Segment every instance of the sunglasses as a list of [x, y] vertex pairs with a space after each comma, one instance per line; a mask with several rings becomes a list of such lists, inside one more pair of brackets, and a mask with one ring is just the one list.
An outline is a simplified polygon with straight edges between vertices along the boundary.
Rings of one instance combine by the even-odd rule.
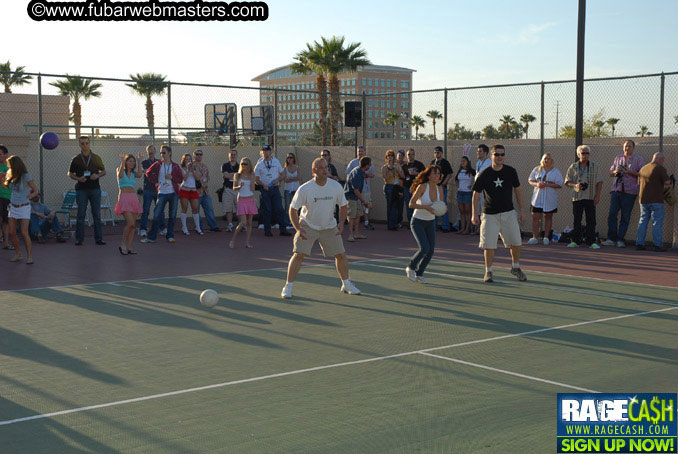
[[321, 154], [321, 157], [328, 157], [331, 155], [327, 154]]
[[501, 157], [505, 156], [505, 153], [495, 153], [492, 155]]
[[587, 155], [591, 153], [587, 151], [581, 151], [580, 154], [587, 154]]
[[163, 155], [167, 154], [167, 152], [165, 151], [161, 151], [160, 154]]
[[198, 156], [203, 156], [203, 153], [196, 153], [193, 155]]

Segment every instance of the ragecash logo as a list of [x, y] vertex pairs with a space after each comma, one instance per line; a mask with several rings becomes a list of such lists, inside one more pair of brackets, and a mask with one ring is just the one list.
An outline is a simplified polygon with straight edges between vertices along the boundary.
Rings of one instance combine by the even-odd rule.
[[678, 393], [593, 394], [585, 393], [559, 393], [557, 399], [557, 453], [676, 453], [678, 448], [678, 415], [676, 407]]

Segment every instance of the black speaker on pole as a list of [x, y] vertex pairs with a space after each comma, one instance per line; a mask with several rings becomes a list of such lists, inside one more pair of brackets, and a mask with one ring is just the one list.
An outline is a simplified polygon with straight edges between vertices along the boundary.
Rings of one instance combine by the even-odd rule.
[[345, 107], [345, 127], [361, 127], [362, 115], [362, 103], [359, 101], [346, 101], [344, 105]]

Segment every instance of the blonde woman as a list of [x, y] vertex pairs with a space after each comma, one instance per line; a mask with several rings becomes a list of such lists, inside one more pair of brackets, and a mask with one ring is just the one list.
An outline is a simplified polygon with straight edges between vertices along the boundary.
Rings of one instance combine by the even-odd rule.
[[533, 236], [527, 243], [531, 245], [539, 244], [539, 238], [542, 213], [544, 217], [544, 233], [543, 244], [547, 246], [550, 242], [549, 238], [552, 225], [552, 220], [553, 214], [557, 212], [558, 200], [558, 191], [563, 185], [564, 179], [560, 171], [554, 167], [554, 162], [550, 153], [545, 153], [542, 157], [539, 165], [533, 169], [528, 179], [531, 186], [533, 186], [533, 194], [531, 200], [532, 224]]
[[17, 227], [20, 226], [20, 230], [25, 244], [27, 256], [26, 264], [34, 264], [32, 253], [32, 245], [29, 233], [29, 227], [31, 211], [30, 199], [39, 194], [39, 193], [32, 178], [28, 172], [24, 163], [18, 156], [12, 155], [6, 160], [8, 168], [4, 180], [0, 182], [2, 186], [12, 191], [8, 212], [9, 230], [9, 235], [15, 250], [15, 256], [9, 260], [12, 262], [18, 262], [23, 259], [17, 234]]
[[384, 193], [386, 201], [387, 215], [387, 229], [393, 231], [398, 230], [398, 203], [402, 204], [402, 188], [400, 184], [401, 179], [404, 179], [404, 174], [401, 166], [396, 163], [396, 156], [394, 150], [387, 150], [385, 154], [385, 163], [382, 169], [382, 177], [384, 181]]
[[203, 232], [200, 227], [199, 208], [199, 200], [200, 196], [197, 188], [202, 176], [193, 162], [191, 154], [184, 154], [181, 163], [181, 168], [183, 175], [183, 182], [180, 187], [179, 192], [179, 197], [182, 211], [180, 216], [182, 225], [182, 232], [186, 235], [190, 235], [187, 226], [187, 214], [189, 203], [190, 203], [195, 229], [198, 234], [203, 235]]
[[[135, 224], [137, 215], [143, 212], [142, 208], [135, 191], [135, 178], [142, 178], [142, 173], [141, 166], [137, 167], [137, 161], [133, 155], [120, 153], [121, 163], [117, 170], [117, 175], [119, 190], [119, 194], [118, 201], [115, 207], [115, 215], [122, 215], [125, 219], [126, 225], [123, 231], [122, 240], [119, 251], [122, 255], [137, 254], [132, 248], [132, 243], [134, 236]], [[139, 159], [143, 159], [143, 155], [139, 153]]]
[[241, 159], [239, 170], [234, 177], [233, 190], [238, 194], [237, 203], [237, 214], [239, 218], [239, 222], [234, 232], [232, 239], [229, 244], [230, 249], [234, 248], [236, 239], [240, 231], [246, 226], [246, 247], [250, 248], [254, 247], [250, 244], [250, 240], [252, 229], [252, 217], [258, 213], [254, 199], [255, 177], [250, 159], [246, 157]]

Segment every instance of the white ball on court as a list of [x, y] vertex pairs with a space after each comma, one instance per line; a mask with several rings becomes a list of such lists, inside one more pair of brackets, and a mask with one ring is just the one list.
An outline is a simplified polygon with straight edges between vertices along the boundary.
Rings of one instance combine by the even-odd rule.
[[447, 211], [447, 205], [442, 201], [438, 200], [434, 202], [431, 206], [434, 211], [436, 216], [443, 216]]
[[200, 295], [200, 301], [201, 305], [208, 308], [212, 308], [218, 304], [219, 298], [218, 294], [215, 290], [209, 289], [205, 289]]

